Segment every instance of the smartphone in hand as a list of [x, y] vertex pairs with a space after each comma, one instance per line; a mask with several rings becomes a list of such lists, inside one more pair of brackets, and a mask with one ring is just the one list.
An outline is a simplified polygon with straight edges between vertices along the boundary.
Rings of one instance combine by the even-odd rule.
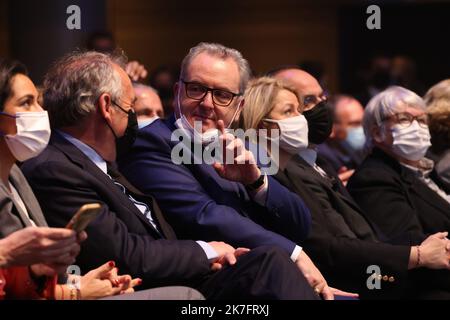
[[99, 215], [102, 209], [101, 205], [97, 203], [93, 203], [89, 204], [86, 204], [81, 207], [80, 208], [67, 225], [66, 228], [71, 229], [79, 233], [84, 230], [91, 221]]

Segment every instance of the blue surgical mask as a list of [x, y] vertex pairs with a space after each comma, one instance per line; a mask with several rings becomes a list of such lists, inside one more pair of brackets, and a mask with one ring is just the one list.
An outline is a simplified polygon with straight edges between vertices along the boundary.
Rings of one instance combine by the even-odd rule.
[[159, 116], [154, 116], [154, 117], [142, 119], [138, 119], [138, 123], [139, 129], [141, 129], [149, 125], [159, 118]]
[[357, 126], [359, 127], [352, 127], [348, 129], [347, 130], [347, 136], [345, 140], [351, 147], [352, 149], [357, 150], [362, 150], [365, 144], [366, 139], [365, 136], [364, 131], [362, 126]]

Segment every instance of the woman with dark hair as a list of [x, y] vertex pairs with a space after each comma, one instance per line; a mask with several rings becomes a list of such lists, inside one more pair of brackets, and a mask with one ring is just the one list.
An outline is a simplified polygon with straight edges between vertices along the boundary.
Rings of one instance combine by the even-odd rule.
[[40, 207], [21, 171], [15, 163], [37, 156], [47, 145], [50, 135], [50, 127], [47, 112], [42, 109], [38, 102], [38, 91], [27, 75], [26, 69], [21, 63], [0, 60], [0, 298], [25, 299], [94, 299], [126, 292], [132, 292], [134, 286], [140, 283], [140, 279], [133, 279], [128, 275], [118, 276], [115, 264], [111, 261], [81, 277], [72, 275], [63, 277], [66, 283], [74, 283], [78, 285], [57, 285], [57, 275], [65, 274], [67, 267], [73, 263], [80, 249], [79, 243], [87, 237], [84, 231], [78, 234], [71, 230], [58, 228], [48, 228]]

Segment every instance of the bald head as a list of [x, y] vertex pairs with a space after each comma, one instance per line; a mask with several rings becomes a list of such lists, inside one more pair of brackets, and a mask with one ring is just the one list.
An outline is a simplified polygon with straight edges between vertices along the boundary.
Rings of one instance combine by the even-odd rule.
[[156, 91], [151, 87], [139, 84], [133, 85], [137, 100], [134, 107], [137, 116], [140, 120], [154, 117], [154, 116], [164, 117], [164, 113], [161, 101]]
[[350, 96], [344, 95], [338, 95], [333, 98], [334, 116], [334, 123], [332, 137], [338, 140], [345, 140], [347, 137], [348, 131], [350, 128], [354, 128], [361, 127], [363, 118], [364, 112], [363, 106], [354, 98]]
[[274, 78], [281, 80], [294, 88], [302, 99], [304, 103], [304, 110], [308, 110], [312, 108], [319, 102], [320, 102], [324, 94], [323, 90], [318, 81], [310, 74], [300, 69], [291, 68], [289, 69], [285, 69], [278, 72], [273, 75]]

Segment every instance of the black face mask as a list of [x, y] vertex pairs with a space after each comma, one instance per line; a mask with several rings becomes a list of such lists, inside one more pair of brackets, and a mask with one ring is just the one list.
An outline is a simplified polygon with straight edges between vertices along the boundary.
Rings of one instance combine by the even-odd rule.
[[127, 153], [132, 147], [135, 141], [138, 134], [139, 129], [137, 119], [136, 113], [130, 110], [128, 113], [128, 122], [127, 127], [123, 136], [119, 138], [116, 138], [116, 148], [117, 156], [123, 155]]
[[136, 113], [130, 109], [128, 112], [123, 109], [119, 106], [122, 111], [128, 114], [128, 120], [127, 127], [123, 136], [122, 137], [118, 137], [110, 125], [107, 123], [115, 137], [116, 143], [116, 151], [117, 157], [124, 155], [130, 150], [134, 143], [138, 134], [139, 129], [137, 119]]
[[333, 122], [331, 113], [327, 104], [325, 101], [322, 101], [313, 108], [307, 111], [304, 111], [303, 114], [308, 122], [308, 127], [309, 131], [308, 136], [309, 142], [315, 144], [320, 144], [324, 142], [328, 138], [331, 133]]

